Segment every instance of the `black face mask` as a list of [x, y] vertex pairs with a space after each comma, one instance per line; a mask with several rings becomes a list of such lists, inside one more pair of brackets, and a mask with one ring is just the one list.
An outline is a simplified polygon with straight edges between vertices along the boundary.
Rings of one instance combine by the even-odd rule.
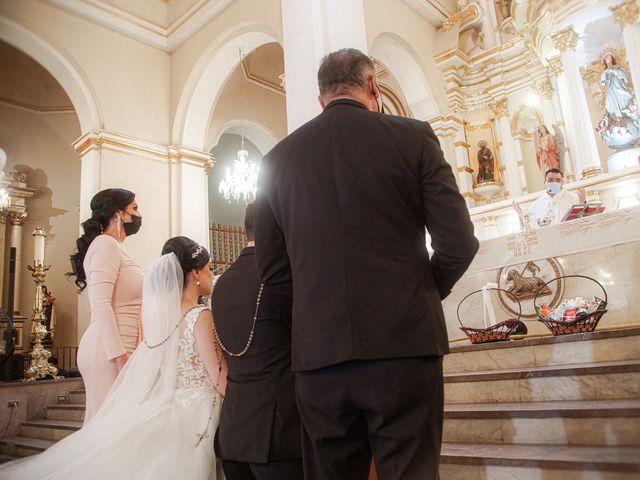
[[[125, 233], [127, 237], [136, 234], [140, 229], [142, 225], [142, 217], [140, 216], [130, 214], [132, 221], [128, 223], [123, 222], [123, 226]], [[129, 212], [124, 212], [127, 213]]]

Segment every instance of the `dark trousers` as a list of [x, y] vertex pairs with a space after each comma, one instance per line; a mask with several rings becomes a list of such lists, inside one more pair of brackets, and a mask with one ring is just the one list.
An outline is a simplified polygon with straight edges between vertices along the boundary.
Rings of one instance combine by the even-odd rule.
[[226, 480], [303, 480], [303, 470], [301, 458], [294, 460], [290, 460], [271, 462], [264, 464], [260, 464], [222, 460], [222, 465]]
[[416, 358], [354, 361], [317, 370], [296, 373], [296, 395], [303, 426], [303, 453], [305, 480], [366, 480], [373, 455], [379, 480], [437, 480], [441, 445], [444, 391], [443, 386], [442, 357], [420, 357]]

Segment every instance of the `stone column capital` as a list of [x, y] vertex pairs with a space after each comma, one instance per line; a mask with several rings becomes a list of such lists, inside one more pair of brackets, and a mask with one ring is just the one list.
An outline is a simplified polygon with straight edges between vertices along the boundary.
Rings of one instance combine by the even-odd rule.
[[502, 117], [506, 117], [509, 115], [508, 110], [508, 99], [505, 97], [501, 99], [491, 103], [489, 103], [489, 108], [491, 112], [494, 116], [498, 118]]
[[550, 72], [555, 76], [562, 74], [564, 70], [561, 59], [560, 57], [556, 56], [557, 57], [550, 58], [546, 61], [548, 61], [548, 67]]
[[19, 211], [12, 211], [8, 212], [7, 217], [10, 222], [12, 226], [23, 226], [26, 221], [27, 216], [27, 212]]
[[[0, 225], [5, 225], [7, 222], [7, 217], [4, 212], [0, 212]], [[1, 245], [0, 248], [1, 250]]]
[[579, 37], [578, 33], [573, 30], [573, 25], [566, 28], [556, 32], [551, 35], [552, 40], [555, 48], [562, 53], [569, 51], [575, 51]]
[[622, 30], [628, 26], [637, 23], [640, 15], [640, 10], [637, 4], [634, 0], [629, 0], [621, 4], [610, 8], [613, 14], [614, 20]]

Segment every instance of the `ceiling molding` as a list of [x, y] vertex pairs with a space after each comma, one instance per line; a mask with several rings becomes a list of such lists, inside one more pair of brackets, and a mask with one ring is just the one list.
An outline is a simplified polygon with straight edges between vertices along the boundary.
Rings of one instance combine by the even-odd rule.
[[183, 14], [170, 24], [163, 26], [124, 11], [101, 0], [44, 0], [59, 8], [118, 32], [166, 52], [171, 52], [177, 48], [196, 32], [233, 2], [233, 0], [198, 0]]
[[2, 96], [0, 96], [0, 104], [11, 106], [34, 113], [41, 114], [63, 114], [70, 113], [77, 114], [72, 105], [66, 106], [51, 106], [47, 107], [19, 101], [14, 99], [10, 99]]
[[274, 93], [285, 96], [285, 88], [281, 84], [277, 84], [268, 80], [262, 78], [252, 73], [249, 66], [246, 61], [246, 58], [243, 58], [241, 64], [241, 70], [245, 81]]
[[406, 4], [433, 25], [440, 28], [446, 20], [456, 12], [454, 5], [453, 9], [450, 4], [456, 4], [449, 0], [403, 0]]

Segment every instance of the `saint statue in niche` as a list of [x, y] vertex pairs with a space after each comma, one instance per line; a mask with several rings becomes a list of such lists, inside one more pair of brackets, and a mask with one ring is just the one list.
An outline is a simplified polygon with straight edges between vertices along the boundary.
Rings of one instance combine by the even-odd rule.
[[600, 76], [600, 84], [604, 91], [605, 96], [604, 100], [605, 114], [598, 124], [596, 130], [600, 133], [604, 143], [611, 148], [621, 150], [633, 146], [640, 137], [640, 116], [630, 84], [625, 69], [618, 65], [613, 52], [605, 52], [602, 58], [604, 69]]
[[491, 151], [488, 147], [486, 141], [480, 141], [478, 144], [479, 150], [477, 154], [478, 164], [478, 169], [477, 182], [478, 184], [482, 183], [495, 181], [494, 168], [495, 170], [495, 163], [493, 155]]
[[560, 168], [558, 150], [554, 136], [551, 135], [548, 129], [544, 124], [541, 124], [536, 127], [535, 141], [536, 155], [536, 159], [538, 166], [543, 173], [552, 168]]

